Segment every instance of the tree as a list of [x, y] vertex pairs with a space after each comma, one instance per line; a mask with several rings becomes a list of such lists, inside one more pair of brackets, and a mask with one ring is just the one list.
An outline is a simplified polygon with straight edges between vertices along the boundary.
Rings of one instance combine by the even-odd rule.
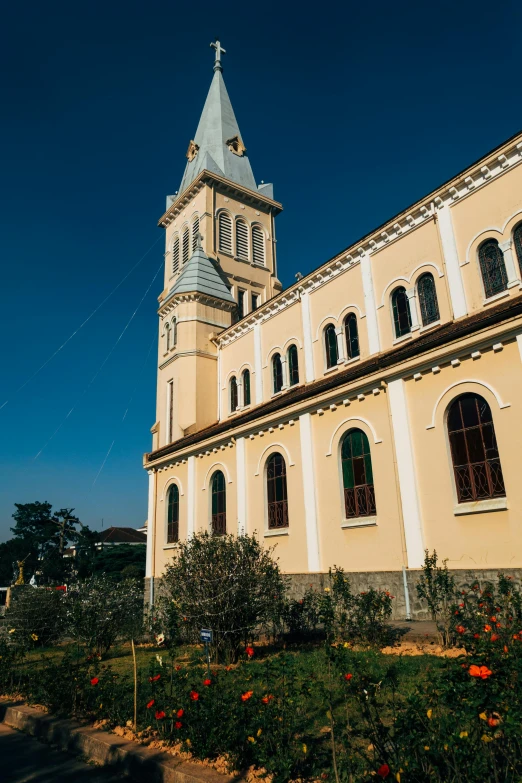
[[145, 544], [138, 544], [134, 545], [126, 544], [121, 544], [116, 546], [106, 546], [97, 552], [94, 562], [94, 573], [104, 573], [105, 575], [115, 577], [122, 574], [131, 577], [144, 579], [145, 574], [146, 550]]

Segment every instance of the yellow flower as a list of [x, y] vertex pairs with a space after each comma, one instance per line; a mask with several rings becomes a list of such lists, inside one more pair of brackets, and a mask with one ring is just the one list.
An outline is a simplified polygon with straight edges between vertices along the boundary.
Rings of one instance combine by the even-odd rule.
[[427, 710], [427, 716], [431, 721], [432, 716], [432, 712], [433, 712], [431, 708]]
[[482, 720], [487, 721], [487, 714], [485, 712], [481, 712], [483, 713], [479, 714], [479, 718]]
[[486, 743], [493, 741], [493, 738], [485, 734], [483, 736], [482, 734], [481, 740]]
[[330, 588], [328, 587], [323, 589], [325, 590], [323, 591], [327, 592], [330, 592]]
[[255, 744], [255, 740], [254, 737], [250, 736], [246, 739], [248, 739], [248, 741], [254, 744]]
[[103, 705], [104, 704], [100, 704], [99, 707], [99, 709], [102, 709]]
[[11, 634], [15, 632], [16, 630], [17, 629], [13, 628], [9, 630], [9, 634]]
[[38, 635], [34, 633], [33, 634], [32, 632], [31, 637], [33, 641], [37, 641], [38, 639]]
[[424, 749], [425, 751], [429, 751], [430, 750], [430, 746], [426, 745], [425, 744]]
[[444, 746], [444, 750], [447, 751], [449, 747], [446, 743]]
[[191, 746], [191, 742], [190, 739], [186, 739], [185, 741], [188, 746]]
[[305, 744], [302, 745], [303, 753], [306, 754], [307, 752], [307, 745]]
[[262, 733], [262, 728], [259, 728], [257, 732], [257, 736], [259, 737]]
[[468, 732], [466, 731], [461, 731], [459, 735], [460, 738], [464, 738], [468, 737]]
[[396, 779], [397, 783], [400, 783], [401, 777], [399, 772], [397, 772], [395, 778], [396, 776]]
[[349, 648], [350, 644], [348, 642], [344, 642], [343, 647], [345, 648]]

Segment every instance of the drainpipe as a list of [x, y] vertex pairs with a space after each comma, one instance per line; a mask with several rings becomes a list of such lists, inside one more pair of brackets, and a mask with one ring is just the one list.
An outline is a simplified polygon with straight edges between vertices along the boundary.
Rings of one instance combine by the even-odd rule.
[[403, 576], [403, 582], [405, 602], [406, 616], [406, 621], [412, 621], [410, 607], [409, 592], [407, 578], [407, 571], [405, 566], [403, 564], [402, 568]]

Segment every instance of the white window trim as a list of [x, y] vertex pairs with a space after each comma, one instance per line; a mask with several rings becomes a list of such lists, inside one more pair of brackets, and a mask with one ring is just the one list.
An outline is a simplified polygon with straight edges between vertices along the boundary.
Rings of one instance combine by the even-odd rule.
[[490, 498], [480, 500], [457, 504], [454, 508], [453, 512], [455, 516], [474, 514], [506, 510], [508, 509], [507, 498], [505, 495], [504, 497]]
[[289, 527], [284, 529], [265, 530], [264, 535], [264, 537], [285, 536], [288, 536], [290, 534]]
[[341, 525], [341, 529], [345, 529], [358, 527], [377, 526], [377, 516], [370, 516], [366, 517], [361, 517], [346, 519], [344, 519]]

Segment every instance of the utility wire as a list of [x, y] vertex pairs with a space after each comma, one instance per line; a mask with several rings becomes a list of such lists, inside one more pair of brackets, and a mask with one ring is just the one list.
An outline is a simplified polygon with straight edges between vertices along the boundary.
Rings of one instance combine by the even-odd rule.
[[[102, 301], [90, 314], [72, 333], [49, 357], [14, 393], [14, 397], [27, 386], [52, 360], [91, 319], [103, 306], [121, 286], [130, 275], [151, 251], [162, 237], [161, 234], [149, 248], [111, 291]], [[0, 411], [6, 406], [10, 400], [6, 399], [0, 406]]]
[[79, 403], [98, 376], [117, 346], [133, 320], [140, 307], [150, 290], [156, 278], [164, 265], [163, 259], [141, 299], [125, 326], [107, 355], [80, 395], [77, 399], [72, 407], [44, 445], [33, 459], [34, 462], [42, 453], [71, 415]]
[[[153, 346], [156, 340], [156, 335], [154, 335], [149, 347], [146, 357], [140, 372], [137, 377], [138, 378], [130, 396], [127, 406], [120, 423], [120, 431], [130, 407], [139, 383], [142, 377], [150, 355]], [[106, 463], [116, 441], [116, 436], [113, 440], [97, 473], [92, 484], [91, 489], [94, 487]]]

